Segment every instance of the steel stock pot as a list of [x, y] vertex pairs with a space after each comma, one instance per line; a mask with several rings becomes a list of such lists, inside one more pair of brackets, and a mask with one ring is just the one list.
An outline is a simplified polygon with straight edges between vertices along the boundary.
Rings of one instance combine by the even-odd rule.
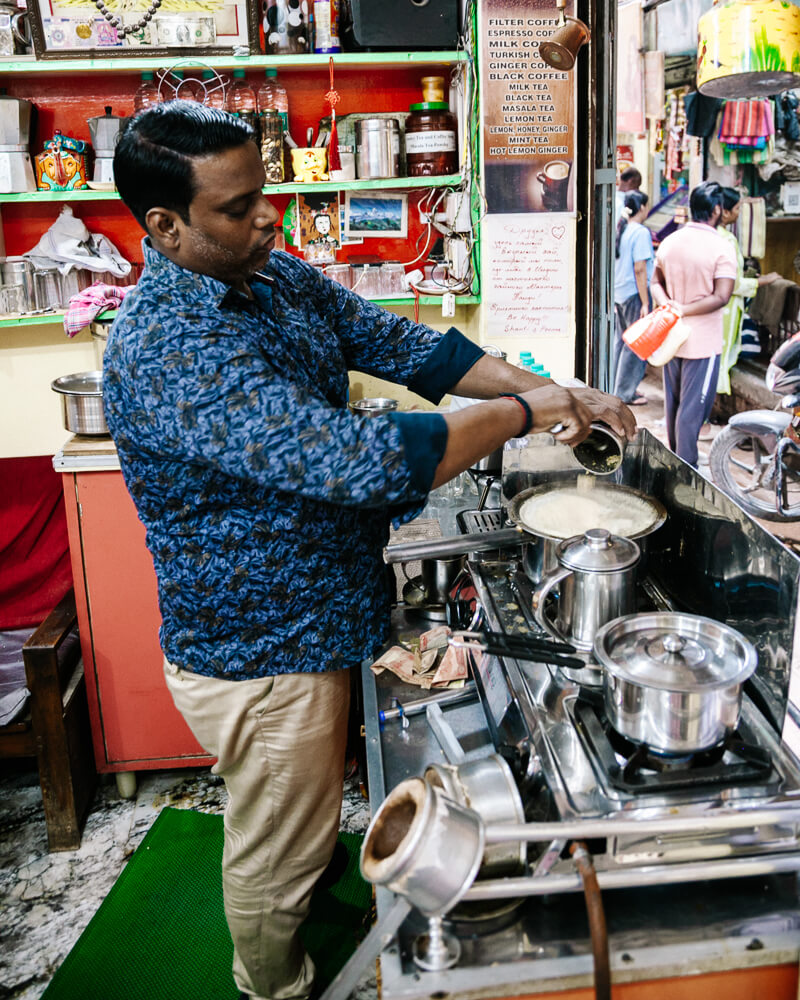
[[604, 708], [610, 725], [622, 736], [666, 755], [686, 754], [708, 749], [720, 743], [738, 724], [743, 684], [756, 669], [757, 655], [754, 646], [732, 627], [692, 613], [639, 613], [615, 619], [598, 630], [594, 643], [594, 658], [604, 670], [603, 687]]

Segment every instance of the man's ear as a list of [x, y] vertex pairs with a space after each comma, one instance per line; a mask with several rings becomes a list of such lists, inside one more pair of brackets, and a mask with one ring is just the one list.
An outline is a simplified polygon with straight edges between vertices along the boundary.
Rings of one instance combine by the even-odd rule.
[[157, 245], [168, 250], [178, 250], [180, 246], [180, 238], [183, 221], [176, 211], [162, 207], [153, 207], [147, 211], [145, 220], [148, 233]]

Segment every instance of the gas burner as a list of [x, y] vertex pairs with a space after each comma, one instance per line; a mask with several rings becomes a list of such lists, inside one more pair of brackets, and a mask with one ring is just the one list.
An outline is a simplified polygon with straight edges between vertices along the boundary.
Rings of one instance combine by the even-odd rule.
[[597, 764], [613, 787], [632, 794], [641, 794], [755, 783], [776, 790], [781, 786], [780, 778], [773, 765], [769, 752], [751, 742], [737, 729], [721, 743], [711, 749], [679, 756], [667, 755], [628, 740], [611, 727], [603, 711], [600, 699], [583, 690], [575, 702], [574, 711], [577, 726]]

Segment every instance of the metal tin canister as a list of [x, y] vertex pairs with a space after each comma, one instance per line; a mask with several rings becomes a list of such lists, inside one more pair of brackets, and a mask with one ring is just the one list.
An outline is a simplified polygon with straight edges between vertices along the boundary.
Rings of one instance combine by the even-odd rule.
[[366, 118], [356, 121], [356, 170], [358, 178], [387, 178], [399, 176], [399, 124], [394, 118]]

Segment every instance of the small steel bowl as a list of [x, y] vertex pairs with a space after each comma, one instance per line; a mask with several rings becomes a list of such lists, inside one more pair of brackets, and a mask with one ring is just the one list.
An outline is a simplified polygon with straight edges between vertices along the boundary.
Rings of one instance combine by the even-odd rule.
[[398, 400], [387, 398], [366, 398], [364, 399], [348, 402], [348, 406], [351, 412], [360, 416], [371, 417], [388, 413], [395, 411], [398, 407]]
[[105, 418], [103, 406], [103, 383], [101, 371], [91, 371], [62, 376], [51, 382], [51, 388], [61, 396], [64, 427], [73, 434], [90, 435], [107, 435], [109, 431]]

